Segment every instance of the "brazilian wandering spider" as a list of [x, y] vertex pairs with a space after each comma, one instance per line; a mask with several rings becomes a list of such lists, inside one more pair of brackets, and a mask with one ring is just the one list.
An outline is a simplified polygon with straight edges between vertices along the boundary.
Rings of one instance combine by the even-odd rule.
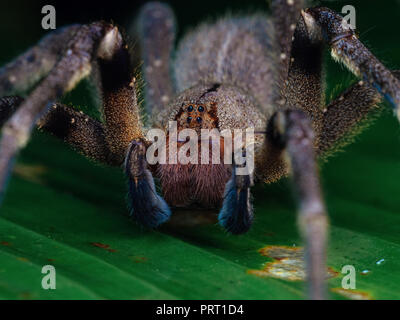
[[[205, 165], [165, 164], [149, 165], [145, 156], [151, 142], [146, 139], [147, 128], [143, 125], [137, 101], [137, 86], [128, 46], [117, 27], [105, 22], [70, 26], [51, 33], [37, 45], [0, 70], [0, 118], [3, 125], [0, 147], [0, 182], [2, 199], [15, 156], [26, 144], [35, 125], [65, 141], [87, 157], [106, 164], [123, 168], [129, 181], [130, 211], [134, 219], [145, 226], [153, 228], [168, 220], [171, 208], [185, 206], [218, 207], [220, 224], [228, 231], [235, 234], [245, 233], [254, 219], [250, 190], [256, 180], [271, 183], [290, 173], [299, 201], [298, 220], [307, 250], [306, 261], [311, 298], [320, 299], [324, 297], [324, 284], [328, 220], [321, 193], [316, 159], [325, 155], [356, 127], [381, 100], [381, 94], [397, 108], [400, 103], [400, 72], [390, 72], [373, 56], [342, 17], [328, 8], [305, 8], [302, 0], [272, 0], [272, 18], [259, 14], [228, 17], [202, 25], [185, 36], [178, 45], [173, 59], [175, 35], [175, 20], [170, 7], [159, 3], [149, 3], [141, 11], [138, 20], [145, 86], [145, 98], [151, 120], [149, 126], [167, 131], [169, 119], [177, 121], [179, 131], [189, 127], [197, 131], [203, 128], [232, 129], [256, 128], [255, 151], [255, 172], [244, 175], [235, 174], [240, 165], [211, 164]], [[102, 122], [56, 102], [92, 72], [102, 95]], [[327, 105], [323, 104], [322, 54], [327, 47], [332, 56], [362, 80]], [[16, 91], [26, 91], [43, 78], [26, 99], [10, 95]], [[160, 181], [162, 195], [156, 192], [153, 176]]]

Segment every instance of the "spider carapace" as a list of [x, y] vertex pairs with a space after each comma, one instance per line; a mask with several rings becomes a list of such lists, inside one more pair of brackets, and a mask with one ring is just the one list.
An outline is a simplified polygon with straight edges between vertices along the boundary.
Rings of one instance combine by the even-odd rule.
[[[235, 234], [246, 233], [254, 219], [250, 190], [255, 181], [273, 182], [286, 175], [291, 175], [299, 203], [298, 219], [307, 252], [306, 263], [311, 298], [320, 299], [324, 297], [325, 262], [328, 221], [321, 193], [316, 160], [340, 145], [368, 115], [385, 96], [398, 112], [400, 103], [400, 89], [399, 72], [389, 70], [361, 43], [353, 29], [340, 15], [327, 8], [305, 8], [303, 0], [272, 0], [270, 16], [263, 14], [232, 15], [202, 24], [185, 35], [175, 48], [175, 17], [169, 5], [154, 2], [146, 4], [140, 13], [134, 27], [143, 61], [144, 95], [149, 120], [145, 126], [138, 103], [132, 53], [119, 29], [110, 23], [98, 22], [61, 28], [49, 34], [33, 47], [0, 70], [0, 122], [3, 126], [0, 144], [0, 174], [1, 198], [18, 151], [25, 146], [35, 125], [57, 136], [91, 159], [110, 165], [122, 167], [127, 176], [131, 216], [142, 225], [153, 228], [167, 221], [171, 214], [170, 207], [201, 206], [205, 208], [219, 208], [219, 222], [226, 230]], [[201, 154], [201, 131], [205, 129], [228, 130], [244, 130], [251, 128], [257, 131], [254, 137], [254, 171], [243, 171], [243, 166], [225, 149], [226, 140], [220, 140], [220, 163], [151, 163], [146, 155], [153, 145], [148, 138], [152, 128], [165, 132], [167, 153], [177, 156], [181, 151], [186, 154], [185, 143], [188, 137], [178, 135], [188, 129], [197, 134], [195, 157]], [[95, 74], [94, 80], [102, 94], [101, 122], [57, 101], [81, 80], [91, 74]], [[323, 54], [325, 49], [361, 80], [344, 91], [326, 106], [324, 97]], [[169, 122], [176, 122], [177, 148], [171, 151], [168, 143], [172, 138]], [[29, 90], [29, 95], [24, 99], [14, 93]], [[160, 180], [160, 195], [156, 189], [153, 176]], [[233, 162], [226, 163], [226, 154]], [[212, 151], [207, 146], [205, 153]]]
[[[227, 165], [225, 159], [225, 141], [223, 137], [218, 137], [219, 159], [213, 162], [212, 145], [207, 143], [203, 146], [202, 141], [209, 138], [201, 133], [203, 129], [210, 133], [214, 129], [219, 131], [230, 128], [243, 128], [254, 127], [257, 123], [265, 126], [264, 116], [255, 105], [240, 88], [232, 85], [222, 85], [218, 83], [209, 83], [201, 83], [185, 90], [172, 104], [168, 120], [176, 121], [178, 137], [184, 129], [192, 129], [196, 134], [197, 142], [195, 163], [182, 163], [171, 164], [167, 161], [163, 164], [158, 164], [153, 171], [155, 176], [159, 178], [163, 196], [169, 205], [173, 207], [188, 207], [193, 206], [197, 207], [218, 209], [222, 207], [226, 185], [232, 174], [231, 165]], [[187, 140], [178, 138], [175, 154], [178, 154], [187, 142]], [[209, 153], [208, 159], [205, 163], [201, 156], [205, 148]], [[169, 154], [169, 147], [170, 132], [167, 132], [167, 154]], [[262, 136], [255, 139], [261, 148]], [[232, 107], [232, 100], [237, 100], [236, 106]], [[162, 121], [162, 128], [168, 126], [166, 122]], [[212, 138], [206, 142], [217, 143]], [[246, 117], [241, 117], [239, 113], [246, 113]]]

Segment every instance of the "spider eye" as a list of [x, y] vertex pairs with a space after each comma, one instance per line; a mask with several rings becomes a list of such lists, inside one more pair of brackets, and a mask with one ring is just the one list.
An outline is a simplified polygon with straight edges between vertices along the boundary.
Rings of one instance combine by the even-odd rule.
[[204, 108], [201, 104], [198, 108], [199, 113], [200, 112], [203, 112], [204, 110]]
[[201, 117], [197, 117], [197, 119], [196, 119], [198, 123], [201, 123], [202, 122], [202, 118]]
[[190, 116], [188, 117], [187, 118], [187, 122], [190, 123], [192, 119], [192, 117]]
[[187, 109], [188, 112], [192, 112], [194, 108], [193, 109], [193, 105], [189, 105]]

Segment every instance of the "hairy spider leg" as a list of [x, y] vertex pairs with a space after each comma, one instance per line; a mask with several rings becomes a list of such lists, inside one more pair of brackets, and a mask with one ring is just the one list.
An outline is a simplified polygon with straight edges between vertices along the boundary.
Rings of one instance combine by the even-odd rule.
[[36, 45], [0, 69], [0, 97], [17, 93], [21, 93], [27, 91], [36, 83], [50, 72], [64, 52], [68, 43], [80, 28], [80, 25], [71, 25], [71, 26], [60, 28], [50, 33], [46, 36]]
[[176, 28], [176, 24], [174, 15], [170, 7], [166, 4], [155, 2], [151, 2], [144, 5], [139, 14], [138, 20], [134, 26], [135, 30], [139, 37], [139, 41], [143, 63], [143, 73], [146, 84], [145, 88], [145, 99], [147, 110], [149, 115], [158, 113], [160, 109], [165, 108], [172, 100], [176, 92], [173, 83], [171, 65], [172, 54], [174, 47]]
[[315, 151], [314, 144], [314, 133], [312, 127], [311, 121], [307, 115], [302, 111], [298, 110], [287, 110], [276, 114], [270, 121], [269, 126], [274, 127], [275, 137], [269, 137], [271, 142], [276, 142], [277, 147], [281, 148], [282, 153], [286, 154], [284, 158], [290, 168], [292, 175], [293, 185], [298, 201], [298, 222], [303, 239], [305, 243], [306, 257], [307, 277], [309, 289], [309, 297], [313, 299], [324, 299], [326, 294], [324, 281], [326, 276], [326, 242], [328, 226], [328, 220], [324, 202], [322, 197]]
[[[224, 227], [229, 232], [233, 234], [242, 234], [247, 232], [250, 228], [252, 224], [254, 216], [254, 212], [252, 202], [250, 189], [254, 184], [254, 178], [252, 173], [248, 175], [237, 175], [236, 170], [237, 166], [233, 160], [233, 165], [232, 176], [225, 186], [224, 197], [223, 203], [218, 218], [220, 225]], [[244, 149], [243, 152], [247, 152]]]
[[[315, 8], [302, 10], [299, 21], [288, 21], [293, 14], [285, 18], [284, 13], [293, 9], [299, 10], [303, 1], [292, 1], [277, 0], [272, 4], [275, 28], [278, 32], [285, 35], [283, 41], [278, 33], [278, 39], [283, 55], [281, 55], [282, 70], [288, 70], [286, 77], [281, 81], [280, 92], [281, 96], [277, 104], [278, 110], [302, 110], [311, 121], [309, 132], [315, 131], [312, 141], [315, 155], [311, 155], [310, 151], [302, 151], [294, 145], [290, 152], [289, 139], [282, 133], [289, 130], [288, 115], [282, 116], [274, 116], [267, 130], [267, 138], [265, 144], [265, 161], [271, 164], [266, 167], [274, 169], [266, 177], [266, 182], [272, 182], [291, 172], [299, 200], [299, 221], [307, 251], [306, 260], [310, 291], [310, 297], [318, 299], [324, 298], [325, 246], [327, 227], [324, 208], [319, 187], [318, 176], [299, 172], [315, 165], [314, 156], [326, 155], [339, 142], [346, 143], [342, 138], [354, 132], [357, 127], [377, 105], [381, 100], [380, 91], [391, 103], [398, 104], [399, 88], [396, 72], [390, 72], [369, 52], [339, 15], [327, 8]], [[342, 62], [354, 73], [364, 80], [352, 86], [326, 107], [324, 103], [324, 76], [322, 68], [322, 58], [323, 48], [328, 45], [333, 57]], [[303, 205], [315, 202], [320, 209], [315, 223], [313, 219], [301, 218], [314, 215], [312, 205]], [[287, 147], [290, 162], [279, 152], [279, 148]], [[287, 48], [287, 34], [292, 37], [291, 48]], [[290, 52], [290, 61], [285, 61], [285, 52]], [[295, 153], [301, 151], [310, 154], [304, 157]], [[306, 200], [308, 194], [313, 201]], [[300, 138], [302, 130], [297, 130]], [[298, 119], [289, 123], [303, 121]], [[309, 230], [314, 230], [315, 234], [310, 233]], [[295, 23], [297, 28], [292, 30]]]
[[364, 81], [370, 86], [376, 89], [392, 104], [396, 111], [400, 119], [400, 80], [395, 77], [393, 73], [389, 70], [366, 48], [358, 38], [351, 26], [338, 14], [332, 10], [327, 8], [311, 8], [302, 11], [302, 15], [306, 24], [310, 37], [314, 39], [319, 39], [329, 45], [332, 57], [336, 60], [343, 63], [351, 72]]
[[[39, 129], [48, 132], [67, 143], [78, 152], [91, 159], [100, 162], [110, 165], [119, 165], [112, 156], [107, 146], [103, 124], [80, 111], [76, 110], [72, 107], [57, 103], [48, 110], [48, 112], [39, 118], [36, 123]], [[9, 96], [0, 98], [0, 126], [5, 122], [24, 100], [24, 99], [18, 96]]]
[[76, 40], [70, 42], [70, 47], [62, 58], [43, 81], [39, 84], [11, 117], [7, 121], [3, 127], [0, 143], [0, 197], [3, 198], [9, 174], [12, 170], [15, 157], [20, 149], [24, 147], [27, 143], [33, 127], [38, 116], [49, 108], [54, 102], [54, 101], [73, 88], [77, 82], [89, 74], [91, 69], [91, 59], [94, 53], [96, 46], [106, 31], [103, 24], [95, 23], [90, 25], [82, 26], [71, 40]]
[[[10, 106], [9, 115], [19, 102], [21, 105], [17, 110], [5, 123], [0, 144], [0, 191], [3, 196], [8, 176], [11, 171], [16, 154], [27, 142], [33, 126], [38, 123], [41, 127], [64, 139], [88, 156], [101, 161], [124, 166], [129, 179], [134, 178], [134, 188], [129, 180], [131, 208], [136, 208], [135, 215], [139, 222], [146, 222], [146, 217], [154, 218], [158, 215], [163, 216], [157, 221], [162, 222], [171, 215], [169, 209], [159, 196], [154, 196], [154, 183], [150, 172], [144, 171], [146, 175], [129, 173], [129, 169], [141, 166], [141, 158], [131, 157], [132, 149], [132, 141], [140, 141], [144, 145], [143, 139], [142, 126], [136, 94], [136, 86], [127, 45], [116, 27], [103, 22], [99, 22], [88, 25], [81, 26], [71, 39], [63, 56], [46, 77], [24, 102], [19, 98], [3, 98], [1, 102], [2, 106]], [[73, 110], [53, 103], [65, 93], [73, 89], [79, 81], [90, 74], [94, 66], [100, 75], [99, 84], [102, 91], [103, 103], [102, 113], [104, 121], [104, 125], [88, 117]], [[144, 223], [154, 227], [154, 223]], [[47, 111], [44, 117], [39, 116]], [[137, 195], [144, 197], [139, 199]]]

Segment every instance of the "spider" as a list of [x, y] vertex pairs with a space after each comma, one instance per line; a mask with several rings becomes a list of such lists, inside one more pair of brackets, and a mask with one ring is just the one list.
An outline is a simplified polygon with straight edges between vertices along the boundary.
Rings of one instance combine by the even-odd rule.
[[[145, 98], [150, 124], [144, 125], [137, 99], [138, 84], [134, 75], [133, 61], [125, 38], [116, 26], [105, 22], [69, 26], [51, 33], [33, 47], [0, 70], [0, 120], [3, 125], [0, 143], [0, 191], [3, 198], [9, 174], [18, 151], [26, 145], [35, 126], [62, 139], [88, 158], [110, 165], [122, 167], [128, 179], [130, 215], [141, 225], [154, 228], [167, 221], [171, 214], [171, 208], [186, 207], [219, 208], [219, 222], [229, 233], [242, 234], [250, 228], [253, 218], [253, 210], [250, 190], [256, 180], [271, 183], [291, 174], [298, 201], [298, 223], [305, 244], [309, 298], [325, 299], [325, 268], [328, 219], [321, 192], [317, 162], [343, 141], [384, 97], [398, 110], [400, 102], [400, 73], [388, 70], [359, 40], [355, 32], [340, 15], [325, 7], [305, 8], [303, 0], [272, 0], [270, 17], [260, 14], [231, 16], [201, 25], [184, 36], [174, 52], [175, 20], [171, 8], [165, 4], [154, 2], [146, 4], [141, 10], [137, 21], [140, 49], [143, 61], [142, 72], [146, 83]], [[150, 144], [145, 135], [149, 127], [160, 128], [168, 134], [168, 121], [177, 121], [179, 131], [190, 128], [198, 131], [203, 128], [229, 129], [260, 128], [254, 141], [255, 171], [244, 175], [234, 174], [240, 166], [234, 161], [230, 164], [149, 164], [145, 156]], [[102, 97], [102, 121], [97, 120], [57, 101], [88, 75], [93, 73]], [[360, 80], [327, 105], [323, 103], [324, 83], [322, 71], [322, 56], [325, 49], [329, 49], [334, 59], [344, 64]], [[12, 94], [30, 89], [35, 86], [26, 99]], [[156, 191], [154, 177], [159, 180], [161, 192]]]

